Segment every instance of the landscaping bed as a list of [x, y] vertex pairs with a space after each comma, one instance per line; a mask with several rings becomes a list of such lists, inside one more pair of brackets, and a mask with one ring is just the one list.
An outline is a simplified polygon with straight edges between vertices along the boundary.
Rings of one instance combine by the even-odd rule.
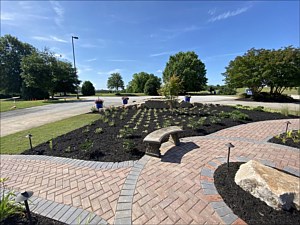
[[195, 104], [196, 106], [189, 108], [181, 108], [172, 110], [168, 109], [137, 109], [135, 105], [124, 108], [112, 108], [100, 111], [98, 120], [88, 125], [53, 139], [49, 136], [49, 141], [41, 144], [31, 149], [26, 150], [21, 154], [41, 155], [45, 155], [106, 162], [117, 162], [131, 160], [139, 160], [145, 153], [145, 145], [142, 143], [145, 136], [155, 130], [168, 126], [175, 125], [183, 127], [184, 131], [179, 137], [201, 136], [216, 132], [222, 129], [251, 122], [268, 120], [292, 118], [297, 118], [292, 116], [288, 117], [277, 113], [271, 113], [255, 110], [238, 109], [228, 106]]
[[[26, 215], [26, 212], [21, 212], [23, 213], [17, 213], [7, 218], [0, 222], [1, 225], [28, 225], [29, 223], [29, 221]], [[31, 213], [32, 219], [32, 225], [66, 225], [66, 224], [59, 221], [55, 220], [39, 215], [40, 214]]]
[[218, 167], [214, 174], [214, 183], [216, 187], [218, 192], [228, 207], [230, 207], [234, 214], [243, 220], [249, 225], [261, 225], [259, 224], [268, 225], [280, 224], [289, 225], [300, 224], [300, 211], [295, 210], [285, 211], [278, 211], [274, 209], [269, 206], [264, 202], [245, 191], [236, 184], [234, 180], [235, 175], [239, 168], [242, 163], [237, 162], [230, 163], [229, 173], [227, 173], [227, 164], [224, 164]]
[[300, 130], [293, 130], [289, 131], [285, 132], [287, 133], [283, 133], [279, 135], [275, 136], [268, 141], [272, 143], [281, 144], [287, 146], [296, 148], [300, 150]]

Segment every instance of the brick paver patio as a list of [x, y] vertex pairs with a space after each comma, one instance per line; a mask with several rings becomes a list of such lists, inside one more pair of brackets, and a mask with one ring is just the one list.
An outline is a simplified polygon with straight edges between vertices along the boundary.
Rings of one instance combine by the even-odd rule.
[[[144, 156], [140, 161], [120, 163], [97, 163], [68, 159], [60, 160], [54, 157], [20, 156], [1, 156], [1, 177], [8, 177], [7, 187], [19, 191], [32, 190], [37, 197], [92, 212], [102, 218], [110, 224], [222, 224], [226, 223], [243, 224], [244, 222], [233, 214], [224, 205], [213, 184], [213, 172], [227, 155], [226, 143], [230, 142], [235, 145], [231, 152], [231, 160], [236, 161], [244, 159], [255, 159], [267, 164], [299, 174], [300, 162], [300, 151], [294, 148], [286, 147], [265, 142], [271, 137], [284, 132], [286, 120], [278, 120], [246, 124], [226, 129], [207, 136], [195, 137], [189, 137], [181, 139], [182, 144], [175, 147], [169, 143], [164, 143], [161, 149], [163, 155], [161, 159]], [[299, 129], [300, 123], [299, 119], [293, 119], [288, 129]]]

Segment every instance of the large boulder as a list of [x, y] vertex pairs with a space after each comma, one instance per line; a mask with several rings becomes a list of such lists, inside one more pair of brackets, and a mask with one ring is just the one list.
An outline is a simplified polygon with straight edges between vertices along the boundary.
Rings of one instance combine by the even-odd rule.
[[299, 188], [300, 179], [295, 176], [289, 175], [285, 173], [264, 165], [254, 160], [250, 160], [250, 161], [240, 166], [240, 168], [237, 172], [235, 176], [235, 183], [245, 190], [263, 201], [268, 205], [273, 208], [277, 210], [289, 210], [293, 207], [300, 211], [300, 192]]

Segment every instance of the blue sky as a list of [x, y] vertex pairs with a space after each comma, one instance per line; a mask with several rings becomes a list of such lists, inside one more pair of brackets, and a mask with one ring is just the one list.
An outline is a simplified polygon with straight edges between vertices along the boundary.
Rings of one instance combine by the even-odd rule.
[[71, 36], [78, 36], [79, 40], [74, 40], [75, 44], [76, 65], [78, 69], [79, 77], [82, 81], [90, 80], [97, 89], [106, 89], [107, 79], [112, 72], [119, 72], [122, 76], [126, 85], [132, 78], [133, 74], [143, 71], [154, 74], [160, 77], [170, 56], [180, 51], [195, 51], [201, 61], [205, 63], [207, 71], [208, 84], [223, 84], [223, 73], [229, 62], [239, 55], [243, 54], [252, 47], [256, 48], [277, 49], [281, 47], [292, 45], [299, 48], [299, 1], [173, 1], [16, 1], [5, 1], [1, 0], [1, 35], [10, 34], [17, 37], [21, 41], [29, 43], [40, 49], [48, 47], [64, 60], [73, 62]]

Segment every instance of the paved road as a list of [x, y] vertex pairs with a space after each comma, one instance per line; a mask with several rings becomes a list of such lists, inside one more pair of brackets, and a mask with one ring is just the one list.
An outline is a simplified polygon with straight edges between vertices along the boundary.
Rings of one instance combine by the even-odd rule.
[[[2, 113], [0, 114], [1, 120], [1, 137], [4, 136], [15, 133], [19, 131], [25, 130], [45, 124], [53, 122], [74, 116], [90, 112], [91, 107], [94, 105], [93, 101], [97, 98], [83, 97], [81, 102], [73, 102], [58, 104], [53, 104], [42, 106], [16, 110]], [[276, 109], [288, 108], [290, 110], [300, 111], [300, 103], [273, 103], [253, 102], [235, 101], [236, 97], [228, 96], [219, 96], [192, 96], [191, 102], [198, 102], [229, 105], [234, 105], [239, 104], [253, 106], [263, 106], [267, 108]], [[104, 100], [104, 107], [115, 106], [121, 105], [121, 101], [119, 97], [102, 97]], [[130, 97], [129, 104], [136, 102], [141, 102], [147, 99], [153, 97], [145, 96], [138, 97]], [[178, 98], [182, 99], [185, 97], [181, 96]], [[299, 98], [299, 96], [292, 96], [295, 98]]]
[[[69, 102], [58, 104], [50, 104], [45, 106], [41, 106], [17, 110], [6, 112], [0, 114], [1, 118], [1, 137], [24, 130], [25, 130], [45, 124], [57, 121], [74, 116], [90, 112], [96, 98], [91, 98], [85, 97], [83, 101], [77, 102]], [[104, 107], [117, 106], [122, 104], [120, 98], [112, 97], [103, 97], [104, 103]], [[138, 102], [143, 101], [150, 97], [147, 96], [143, 97], [130, 97], [129, 103]]]

